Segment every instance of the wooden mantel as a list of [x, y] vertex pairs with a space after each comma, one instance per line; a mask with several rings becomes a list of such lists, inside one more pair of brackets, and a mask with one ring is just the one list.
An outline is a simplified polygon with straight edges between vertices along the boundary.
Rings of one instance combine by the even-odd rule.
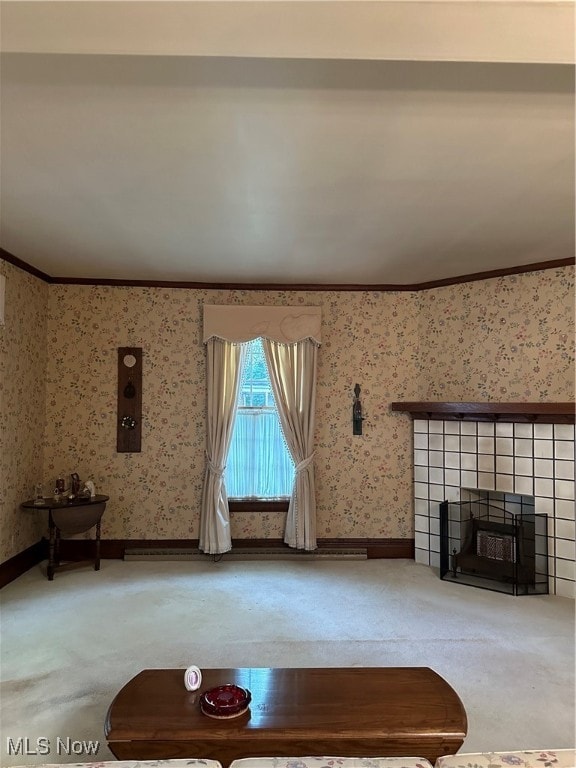
[[431, 419], [481, 421], [520, 422], [559, 423], [575, 423], [576, 404], [572, 402], [511, 403], [495, 402], [393, 402], [390, 406], [390, 410], [410, 413], [413, 419]]

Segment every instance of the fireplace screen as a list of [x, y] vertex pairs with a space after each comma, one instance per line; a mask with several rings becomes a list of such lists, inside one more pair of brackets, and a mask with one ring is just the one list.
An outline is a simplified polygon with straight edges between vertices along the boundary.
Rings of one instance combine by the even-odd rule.
[[455, 582], [513, 594], [547, 594], [548, 587], [547, 516], [534, 513], [534, 497], [488, 491], [461, 489], [461, 502], [443, 501], [440, 506], [440, 564], [441, 578]]

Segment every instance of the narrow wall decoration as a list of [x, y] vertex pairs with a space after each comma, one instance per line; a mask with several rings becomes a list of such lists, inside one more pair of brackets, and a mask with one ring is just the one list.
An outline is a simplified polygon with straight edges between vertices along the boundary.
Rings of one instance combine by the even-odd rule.
[[362, 423], [365, 418], [362, 407], [362, 403], [360, 397], [361, 389], [359, 384], [357, 383], [354, 389], [354, 395], [352, 412], [353, 426], [353, 435], [362, 435]]
[[142, 348], [128, 347], [120, 347], [118, 351], [118, 383], [117, 406], [117, 452], [141, 452], [142, 396]]

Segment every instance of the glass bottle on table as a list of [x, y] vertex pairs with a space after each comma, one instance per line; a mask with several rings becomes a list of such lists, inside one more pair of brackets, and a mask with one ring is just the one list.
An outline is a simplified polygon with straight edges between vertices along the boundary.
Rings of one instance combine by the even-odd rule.
[[64, 473], [56, 479], [55, 486], [54, 495], [54, 499], [62, 501], [65, 499], [65, 488]]
[[34, 505], [44, 505], [43, 487], [43, 483], [36, 483], [35, 488]]

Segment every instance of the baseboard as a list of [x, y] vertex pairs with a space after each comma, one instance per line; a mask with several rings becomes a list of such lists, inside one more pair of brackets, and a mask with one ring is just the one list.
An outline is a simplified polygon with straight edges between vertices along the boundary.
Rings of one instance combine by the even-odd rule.
[[367, 560], [367, 548], [341, 549], [318, 548], [313, 551], [306, 551], [293, 548], [261, 547], [253, 547], [247, 548], [234, 546], [231, 551], [218, 555], [206, 554], [197, 550], [177, 548], [168, 548], [126, 549], [124, 561], [182, 561], [205, 562], [262, 561], [281, 561], [304, 562], [334, 560]]
[[[94, 554], [94, 539], [61, 539], [60, 544], [60, 560], [78, 561], [91, 558]], [[126, 539], [102, 539], [100, 543], [100, 555], [101, 559], [123, 559], [126, 547], [132, 546], [132, 540]], [[188, 546], [188, 541], [180, 542], [177, 540], [172, 540], [165, 545], [170, 546]], [[146, 540], [134, 540], [137, 548], [141, 542], [146, 543]], [[152, 546], [152, 542], [148, 542], [148, 546]]]
[[0, 566], [0, 589], [19, 577], [43, 560], [47, 558], [48, 554], [48, 544], [46, 538], [41, 540], [4, 562]]
[[413, 538], [399, 539], [401, 538], [360, 538], [334, 539], [318, 539], [318, 548], [326, 547], [331, 548], [343, 547], [341, 548], [367, 548], [367, 559], [414, 559], [415, 553], [415, 544]]
[[[337, 550], [366, 549], [368, 559], [388, 558], [414, 559], [414, 539], [396, 539], [346, 538], [348, 539], [322, 538], [316, 541], [320, 552], [324, 549]], [[157, 548], [187, 550], [198, 550], [198, 539], [111, 539], [101, 541], [101, 558], [106, 559], [123, 559], [126, 550], [151, 549]], [[94, 543], [89, 540], [71, 540], [61, 540], [61, 559], [80, 560], [90, 557]], [[290, 548], [280, 539], [232, 539], [233, 548], [248, 548], [252, 549], [263, 548], [267, 550], [276, 549], [284, 551]]]
[[[414, 538], [396, 539], [349, 538], [345, 539], [323, 538], [317, 540], [318, 550], [337, 550], [366, 549], [367, 559], [414, 559]], [[133, 550], [157, 548], [170, 548], [198, 550], [198, 539], [103, 539], [101, 543], [101, 559], [123, 559], [127, 549]], [[8, 584], [48, 557], [48, 543], [46, 539], [42, 539], [0, 565], [0, 588]], [[73, 561], [87, 559], [93, 556], [95, 541], [87, 539], [62, 539], [60, 549], [61, 559]], [[233, 539], [233, 547], [270, 550], [277, 548], [279, 552], [289, 548], [281, 539]]]

